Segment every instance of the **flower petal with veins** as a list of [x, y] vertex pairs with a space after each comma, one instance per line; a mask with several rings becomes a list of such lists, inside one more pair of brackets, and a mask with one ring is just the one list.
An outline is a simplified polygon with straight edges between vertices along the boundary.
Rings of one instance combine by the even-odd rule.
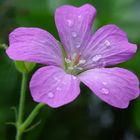
[[121, 108], [125, 108], [128, 107], [129, 102], [139, 96], [140, 91], [139, 88], [139, 81], [135, 75], [131, 72], [127, 70], [120, 68], [102, 68], [98, 69], [93, 69], [86, 71], [82, 73], [78, 76], [81, 81], [86, 85], [102, 100], [111, 105], [115, 107]]
[[44, 30], [37, 28], [27, 28], [21, 27], [16, 29], [10, 33], [9, 39], [10, 41], [10, 45], [8, 49], [6, 51], [9, 57], [14, 60], [26, 61], [30, 62], [34, 62], [44, 64], [55, 65], [62, 66], [63, 64], [63, 60], [61, 50], [58, 43], [54, 37], [51, 34]]
[[43, 67], [38, 70], [35, 73], [32, 78], [30, 84], [30, 88], [32, 96], [34, 100], [34, 101], [41, 102], [47, 104], [52, 107], [56, 108], [69, 103], [76, 99], [77, 97], [80, 93], [80, 84], [79, 80], [75, 76], [67, 74], [60, 68], [55, 66], [46, 66], [48, 67]]

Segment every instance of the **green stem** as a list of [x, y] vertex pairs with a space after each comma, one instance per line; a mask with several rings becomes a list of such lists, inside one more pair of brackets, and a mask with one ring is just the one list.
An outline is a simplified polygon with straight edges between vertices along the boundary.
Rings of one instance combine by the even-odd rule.
[[25, 130], [32, 122], [37, 115], [39, 111], [45, 104], [43, 104], [41, 103], [36, 106], [26, 120], [23, 122], [24, 109], [25, 101], [26, 83], [27, 85], [27, 74], [23, 73], [22, 76], [21, 92], [20, 99], [19, 107], [18, 116], [16, 124], [17, 129], [16, 140], [21, 140], [23, 134]]
[[23, 73], [22, 76], [21, 90], [20, 95], [20, 100], [19, 105], [18, 116], [16, 124], [17, 128], [17, 131], [16, 140], [20, 140], [21, 138], [22, 133], [19, 131], [19, 127], [21, 124], [23, 120], [24, 109], [25, 99], [26, 86], [27, 82], [27, 74]]
[[20, 126], [20, 131], [24, 131], [32, 122], [39, 112], [42, 107], [46, 105], [42, 103], [41, 103], [39, 104], [38, 104], [30, 114], [23, 124]]
[[22, 122], [23, 120], [24, 109], [25, 99], [26, 86], [27, 82], [27, 74], [23, 73], [22, 75], [22, 79], [21, 90], [20, 101], [19, 105], [18, 118], [17, 122], [19, 126]]

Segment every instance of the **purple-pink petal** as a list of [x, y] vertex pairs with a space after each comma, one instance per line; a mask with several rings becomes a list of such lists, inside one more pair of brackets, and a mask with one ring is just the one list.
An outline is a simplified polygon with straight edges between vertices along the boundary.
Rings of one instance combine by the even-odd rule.
[[8, 55], [11, 59], [16, 60], [26, 61], [33, 62], [50, 65], [50, 64], [62, 66], [63, 64], [63, 60], [61, 52], [61, 50], [57, 41], [51, 34], [44, 30], [37, 28], [26, 28], [22, 27], [16, 29], [12, 32], [10, 33], [9, 38], [10, 44], [9, 42], [9, 47], [6, 51]]
[[139, 96], [140, 91], [139, 88], [139, 81], [135, 75], [131, 72], [125, 69], [119, 68], [103, 68], [99, 69], [92, 69], [82, 73], [79, 75], [79, 79], [86, 85], [101, 99], [107, 103], [115, 107], [121, 108], [125, 108], [128, 107], [130, 101], [134, 99]]
[[90, 39], [92, 34], [92, 24], [96, 14], [96, 9], [92, 6], [88, 4], [86, 4], [82, 6], [78, 8], [79, 7], [69, 6], [70, 5], [63, 6], [57, 9], [55, 15], [55, 20], [58, 31], [60, 38], [61, 41], [67, 53], [70, 55], [74, 53], [78, 53], [82, 46], [86, 46]]
[[80, 93], [80, 83], [77, 77], [65, 73], [61, 68], [54, 66], [45, 66], [47, 67], [43, 67], [38, 70], [35, 73], [32, 78], [30, 82], [30, 86], [31, 94], [35, 102], [41, 102], [47, 104], [52, 107], [56, 108], [69, 103], [76, 99], [77, 97]]
[[114, 65], [125, 61], [131, 58], [135, 53], [137, 49], [137, 47], [135, 44], [129, 43], [127, 37], [126, 33], [121, 30], [120, 28], [115, 25], [110, 24], [112, 25], [107, 25], [102, 27], [98, 30], [95, 33], [87, 46], [81, 51], [83, 58], [87, 60], [87, 62], [85, 66], [83, 66], [87, 69], [98, 67], [102, 67]]

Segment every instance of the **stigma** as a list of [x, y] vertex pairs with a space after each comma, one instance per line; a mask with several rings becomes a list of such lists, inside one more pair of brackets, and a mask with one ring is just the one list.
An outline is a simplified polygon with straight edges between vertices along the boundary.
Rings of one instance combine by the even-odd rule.
[[67, 66], [67, 71], [68, 73], [75, 74], [80, 73], [80, 71], [84, 70], [83, 66], [86, 62], [86, 60], [81, 58], [81, 54], [74, 53], [71, 57], [65, 58], [65, 62]]

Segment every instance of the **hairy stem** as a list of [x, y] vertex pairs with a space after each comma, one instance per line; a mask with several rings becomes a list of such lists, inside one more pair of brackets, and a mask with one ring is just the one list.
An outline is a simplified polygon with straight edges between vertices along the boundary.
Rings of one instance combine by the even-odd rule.
[[27, 74], [23, 73], [22, 76], [21, 90], [20, 99], [18, 114], [16, 125], [17, 130], [16, 139], [17, 140], [21, 140], [22, 138], [23, 133], [25, 132], [27, 127], [32, 123], [34, 119], [37, 115], [38, 114], [40, 109], [44, 106], [46, 105], [41, 103], [36, 106], [32, 111], [25, 121], [23, 122], [24, 111], [25, 101], [25, 96], [27, 81]]
[[21, 138], [22, 132], [19, 131], [19, 127], [21, 124], [23, 120], [24, 110], [25, 100], [25, 96], [27, 81], [27, 74], [23, 73], [22, 76], [21, 90], [20, 95], [20, 100], [19, 105], [18, 116], [16, 124], [17, 128], [17, 131], [16, 140], [20, 140]]
[[20, 130], [23, 131], [30, 125], [39, 112], [42, 107], [46, 105], [42, 103], [41, 103], [39, 104], [38, 104], [30, 114], [23, 124], [20, 126]]

